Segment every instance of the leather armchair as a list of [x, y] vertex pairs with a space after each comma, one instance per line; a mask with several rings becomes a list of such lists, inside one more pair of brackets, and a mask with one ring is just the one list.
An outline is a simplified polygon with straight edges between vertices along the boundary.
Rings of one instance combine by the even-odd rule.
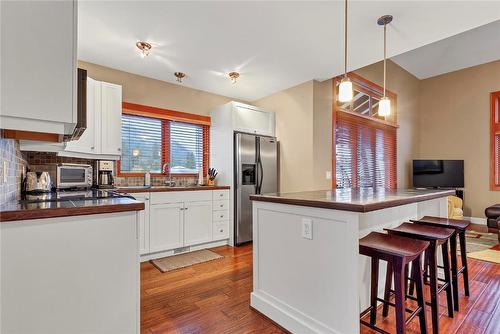
[[498, 229], [499, 228], [498, 223], [500, 220], [500, 204], [496, 204], [489, 207], [485, 209], [485, 214], [487, 218], [487, 223], [490, 228], [494, 228]]

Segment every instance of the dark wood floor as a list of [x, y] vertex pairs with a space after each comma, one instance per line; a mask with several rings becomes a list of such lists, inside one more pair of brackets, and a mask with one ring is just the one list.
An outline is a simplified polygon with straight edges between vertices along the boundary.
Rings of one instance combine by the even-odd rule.
[[[266, 318], [249, 308], [249, 295], [252, 289], [252, 245], [236, 248], [225, 246], [212, 249], [218, 253], [224, 255], [224, 259], [206, 263], [164, 274], [160, 272], [149, 263], [142, 263], [141, 268], [141, 333], [212, 333], [217, 334], [232, 333], [261, 333], [265, 334], [285, 332]], [[446, 316], [444, 305], [441, 313], [440, 324], [442, 333], [500, 333], [500, 265], [469, 259], [471, 276], [470, 288], [472, 296], [465, 298], [461, 289], [460, 310], [452, 320]], [[394, 333], [393, 314], [380, 322], [381, 326]], [[410, 325], [408, 333], [419, 333], [418, 320], [414, 319]], [[361, 333], [376, 333], [362, 326]], [[427, 320], [430, 327], [430, 314]], [[446, 298], [440, 298], [441, 303]]]

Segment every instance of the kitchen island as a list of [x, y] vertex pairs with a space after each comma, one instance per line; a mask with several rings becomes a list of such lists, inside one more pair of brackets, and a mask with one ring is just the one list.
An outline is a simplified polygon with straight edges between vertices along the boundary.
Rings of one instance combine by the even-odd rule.
[[102, 334], [115, 333], [140, 333], [140, 311], [138, 228], [138, 217], [145, 205], [130, 198], [114, 197], [112, 198], [74, 199], [41, 202], [26, 200], [12, 200], [0, 206], [0, 332], [5, 333]]
[[[390, 190], [370, 189], [347, 189], [259, 195], [250, 196], [253, 203], [253, 291], [251, 295], [251, 306], [293, 333], [332, 333], [343, 334], [360, 333], [359, 315], [369, 304], [370, 263], [368, 258], [358, 254], [358, 240], [373, 231], [381, 231], [387, 227], [394, 227], [405, 221], [427, 215], [447, 217], [447, 196], [455, 194], [450, 190]], [[381, 262], [379, 277], [385, 277], [385, 263]], [[382, 294], [384, 279], [379, 279], [379, 293]]]

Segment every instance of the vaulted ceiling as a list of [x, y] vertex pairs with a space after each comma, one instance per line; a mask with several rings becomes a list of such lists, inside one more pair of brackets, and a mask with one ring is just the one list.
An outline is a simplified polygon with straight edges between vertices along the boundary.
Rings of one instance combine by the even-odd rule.
[[[78, 51], [79, 59], [160, 80], [175, 83], [174, 71], [187, 73], [182, 85], [240, 99], [252, 101], [311, 79], [322, 80], [343, 73], [343, 1], [279, 1], [273, 2], [251, 1], [218, 2], [212, 1], [193, 2], [153, 1], [79, 1], [79, 30]], [[500, 1], [375, 1], [349, 1], [349, 69], [353, 70], [381, 60], [383, 56], [383, 30], [376, 23], [378, 17], [385, 14], [393, 14], [394, 20], [388, 28], [388, 55], [392, 57], [500, 19]], [[140, 58], [135, 43], [140, 40], [149, 41], [154, 46], [149, 57]], [[234, 70], [239, 71], [241, 76], [237, 84], [230, 84], [227, 73]], [[400, 64], [416, 69], [414, 61], [401, 59]], [[417, 76], [428, 76], [426, 71], [414, 69]]]

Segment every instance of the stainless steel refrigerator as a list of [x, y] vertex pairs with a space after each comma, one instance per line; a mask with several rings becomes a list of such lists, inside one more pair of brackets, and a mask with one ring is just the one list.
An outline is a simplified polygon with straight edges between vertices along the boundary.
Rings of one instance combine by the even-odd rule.
[[235, 177], [234, 193], [235, 204], [234, 223], [235, 243], [238, 245], [252, 240], [252, 204], [249, 197], [254, 194], [259, 194], [274, 193], [278, 191], [278, 143], [276, 139], [277, 138], [240, 133], [235, 133], [234, 138], [235, 143], [234, 147]]

